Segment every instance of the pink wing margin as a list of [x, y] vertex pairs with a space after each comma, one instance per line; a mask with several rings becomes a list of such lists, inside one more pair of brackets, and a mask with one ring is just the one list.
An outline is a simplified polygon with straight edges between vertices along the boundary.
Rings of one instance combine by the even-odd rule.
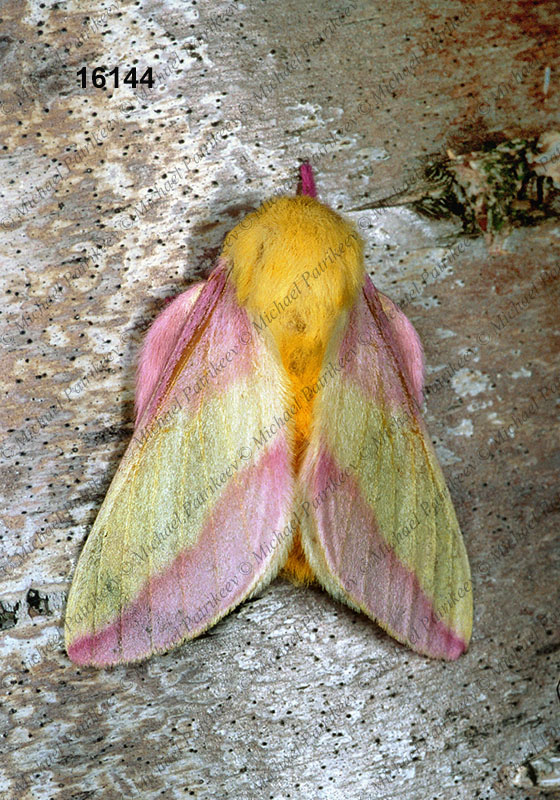
[[172, 300], [164, 311], [157, 318], [151, 326], [146, 336], [140, 353], [136, 384], [135, 404], [136, 412], [136, 423], [137, 425], [160, 379], [162, 371], [175, 348], [183, 330], [188, 314], [206, 282], [199, 282], [190, 287]]
[[372, 299], [377, 295], [381, 309], [381, 314], [386, 318], [387, 324], [386, 335], [392, 343], [396, 358], [400, 360], [403, 372], [408, 381], [410, 392], [417, 404], [418, 408], [422, 407], [424, 382], [424, 360], [423, 351], [420, 339], [414, 327], [406, 316], [392, 300], [376, 289], [370, 278], [366, 275], [365, 290]]
[[[272, 440], [248, 453], [247, 444], [258, 431], [246, 430], [240, 440], [228, 440], [226, 451], [238, 467], [209, 505], [193, 546], [180, 546], [181, 530], [191, 524], [185, 515], [165, 506], [165, 499], [154, 493], [144, 505], [158, 504], [165, 530], [178, 528], [176, 553], [164, 569], [151, 575], [139, 593], [128, 599], [121, 565], [120, 605], [114, 619], [85, 635], [74, 635], [67, 616], [67, 647], [70, 658], [78, 664], [102, 667], [142, 659], [154, 652], [164, 652], [185, 639], [196, 637], [272, 578], [285, 557], [291, 538], [285, 534], [280, 544], [276, 532], [285, 528], [293, 508], [293, 482], [290, 445], [284, 431], [277, 434]], [[176, 298], [158, 319], [148, 335], [140, 366], [139, 422], [134, 437], [158, 440], [157, 423], [181, 399], [182, 412], [190, 419], [203, 411], [205, 403], [227, 395], [228, 389], [244, 378], [249, 379], [249, 388], [232, 394], [230, 413], [238, 420], [237, 432], [250, 424], [247, 404], [259, 405], [263, 425], [269, 422], [284, 404], [279, 371], [264, 343], [252, 329], [246, 313], [237, 303], [234, 287], [228, 282], [226, 264], [219, 263], [192, 303], [192, 290]], [[78, 574], [84, 558], [84, 569], [97, 570], [97, 588], [114, 581], [103, 568], [111, 560], [103, 554], [112, 511], [117, 503], [132, 509], [150, 486], [134, 486], [138, 449], [133, 440], [120, 465], [79, 561], [69, 599], [76, 589], [72, 612], [78, 618], [80, 588], [89, 584]], [[211, 367], [217, 368], [230, 352], [236, 357], [216, 380], [207, 378]], [[154, 541], [155, 531], [148, 531], [142, 540], [148, 549], [159, 546]], [[213, 420], [211, 436], [220, 436], [220, 420]], [[142, 514], [132, 524], [145, 526]], [[196, 434], [205, 437], [208, 422]], [[203, 463], [192, 466], [203, 471]], [[124, 551], [124, 561], [132, 555]], [[115, 538], [123, 536], [117, 529]]]
[[[362, 440], [371, 434], [357, 413], [345, 414], [343, 397], [347, 387], [352, 386], [364, 395], [364, 405], [390, 410], [396, 419], [412, 420], [412, 430], [421, 431], [424, 439], [423, 449], [430, 452], [428, 469], [440, 470], [418, 410], [422, 401], [423, 379], [423, 355], [418, 335], [404, 314], [387, 298], [378, 292], [367, 276], [364, 287], [351, 311], [338, 351], [327, 355], [325, 362], [330, 359], [341, 366], [340, 379], [324, 388], [314, 412], [315, 426], [299, 478], [308, 499], [308, 516], [304, 523], [303, 546], [320, 582], [336, 597], [365, 612], [396, 638], [418, 652], [435, 658], [455, 659], [467, 649], [468, 641], [444, 623], [435, 608], [434, 600], [422, 589], [415, 571], [403, 564], [381, 531], [374, 508], [364, 497], [357, 472], [343, 467], [329, 441], [332, 430], [344, 428], [343, 441]], [[451, 558], [451, 548], [444, 542], [429, 568], [437, 571], [437, 560]], [[407, 465], [395, 464], [404, 492], [410, 475], [406, 474]], [[441, 503], [451, 502], [442, 477]], [[360, 569], [365, 552], [367, 556], [367, 570]], [[388, 497], [381, 501], [390, 505], [392, 498]], [[419, 462], [413, 468], [428, 468]]]

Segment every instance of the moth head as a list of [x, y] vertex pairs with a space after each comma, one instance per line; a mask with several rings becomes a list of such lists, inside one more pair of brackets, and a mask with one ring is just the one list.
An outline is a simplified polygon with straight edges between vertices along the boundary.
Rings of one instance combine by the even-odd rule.
[[305, 195], [292, 197], [282, 196], [266, 201], [256, 210], [245, 217], [226, 237], [222, 255], [231, 265], [231, 277], [237, 289], [238, 302], [256, 309], [263, 309], [275, 298], [282, 298], [296, 282], [302, 293], [311, 291], [318, 301], [341, 308], [350, 307], [364, 280], [363, 243], [355, 226], [315, 198]]

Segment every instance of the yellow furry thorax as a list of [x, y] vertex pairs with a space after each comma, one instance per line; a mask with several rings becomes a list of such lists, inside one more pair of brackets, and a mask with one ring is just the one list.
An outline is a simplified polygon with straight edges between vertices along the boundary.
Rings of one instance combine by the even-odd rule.
[[[238, 302], [245, 307], [257, 330], [273, 337], [289, 380], [289, 389], [298, 409], [293, 419], [294, 471], [298, 471], [310, 433], [313, 415], [313, 388], [321, 372], [327, 347], [336, 327], [353, 304], [364, 282], [363, 243], [354, 225], [345, 221], [340, 215], [310, 196], [302, 195], [294, 197], [279, 197], [268, 201], [249, 215], [227, 235], [222, 255], [230, 264], [230, 277], [236, 288]], [[315, 577], [303, 553], [298, 532], [284, 568], [284, 574], [297, 582], [309, 582]]]
[[364, 281], [363, 243], [355, 228], [335, 212], [312, 197], [301, 195], [294, 197], [278, 197], [266, 202], [258, 209], [250, 214], [227, 235], [221, 256], [231, 263], [230, 277], [235, 286], [239, 303], [246, 308], [256, 329], [270, 331], [276, 343], [284, 366], [297, 392], [319, 374], [326, 348], [334, 327], [343, 313], [351, 307]]
[[[312, 197], [302, 195], [294, 197], [278, 197], [268, 201], [251, 213], [228, 234], [221, 255], [232, 263], [231, 278], [236, 286], [238, 302], [246, 308], [257, 327], [270, 329], [282, 354], [289, 358], [285, 366], [289, 373], [300, 374], [303, 366], [297, 359], [318, 356], [340, 314], [352, 305], [364, 279], [363, 243], [355, 227], [335, 212]], [[292, 360], [287, 351], [297, 342], [297, 353], [291, 348]]]

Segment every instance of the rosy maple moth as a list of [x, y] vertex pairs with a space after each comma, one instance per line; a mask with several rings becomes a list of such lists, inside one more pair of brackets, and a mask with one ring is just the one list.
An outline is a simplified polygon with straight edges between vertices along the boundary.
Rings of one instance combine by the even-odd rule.
[[137, 380], [135, 431], [112, 482], [79, 559], [68, 599], [65, 625], [66, 651], [76, 664], [102, 666], [141, 660], [198, 636], [280, 573], [299, 584], [317, 581], [337, 599], [372, 618], [393, 637], [423, 655], [453, 660], [467, 649], [472, 629], [472, 596], [469, 563], [451, 499], [419, 410], [423, 392], [423, 355], [418, 335], [402, 311], [374, 286], [364, 267], [363, 243], [354, 225], [317, 200], [310, 165], [301, 166], [302, 193], [270, 199], [230, 231], [212, 274], [172, 300], [149, 329], [140, 355]]

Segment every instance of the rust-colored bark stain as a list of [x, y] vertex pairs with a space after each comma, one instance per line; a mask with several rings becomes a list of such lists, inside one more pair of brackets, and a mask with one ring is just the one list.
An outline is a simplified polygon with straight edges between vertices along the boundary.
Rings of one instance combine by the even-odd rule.
[[[2, 180], [0, 184], [2, 399], [0, 462], [4, 501], [0, 514], [1, 790], [9, 798], [233, 798], [296, 797], [311, 800], [525, 798], [527, 792], [511, 783], [520, 765], [558, 737], [557, 650], [560, 645], [558, 596], [558, 275], [560, 244], [557, 221], [514, 230], [497, 253], [489, 251], [483, 237], [464, 237], [457, 220], [428, 220], [406, 207], [347, 212], [419, 184], [424, 166], [448, 151], [466, 153], [517, 137], [531, 138], [559, 127], [559, 10], [554, 3], [444, 2], [368, 2], [198, 3], [169, 0], [84, 5], [9, 0], [2, 6], [0, 116]], [[75, 668], [65, 654], [61, 636], [66, 592], [81, 548], [132, 432], [134, 369], [143, 333], [168, 299], [208, 272], [229, 230], [273, 193], [296, 191], [298, 164], [310, 157], [320, 199], [353, 218], [364, 238], [368, 269], [378, 287], [400, 303], [422, 337], [427, 362], [426, 419], [451, 490], [471, 560], [475, 610], [474, 637], [468, 653], [452, 665], [426, 661], [401, 647], [364, 618], [337, 604], [317, 588], [299, 590], [280, 579], [197, 641], [143, 665], [100, 672]], [[159, 79], [152, 93], [129, 87], [80, 89], [77, 70], [152, 66]]]
[[518, 2], [512, 5], [507, 13], [507, 18], [513, 23], [519, 26], [523, 36], [536, 41], [537, 45], [551, 44], [555, 40], [558, 31], [554, 19], [549, 18], [545, 4], [536, 0], [518, 0]]

